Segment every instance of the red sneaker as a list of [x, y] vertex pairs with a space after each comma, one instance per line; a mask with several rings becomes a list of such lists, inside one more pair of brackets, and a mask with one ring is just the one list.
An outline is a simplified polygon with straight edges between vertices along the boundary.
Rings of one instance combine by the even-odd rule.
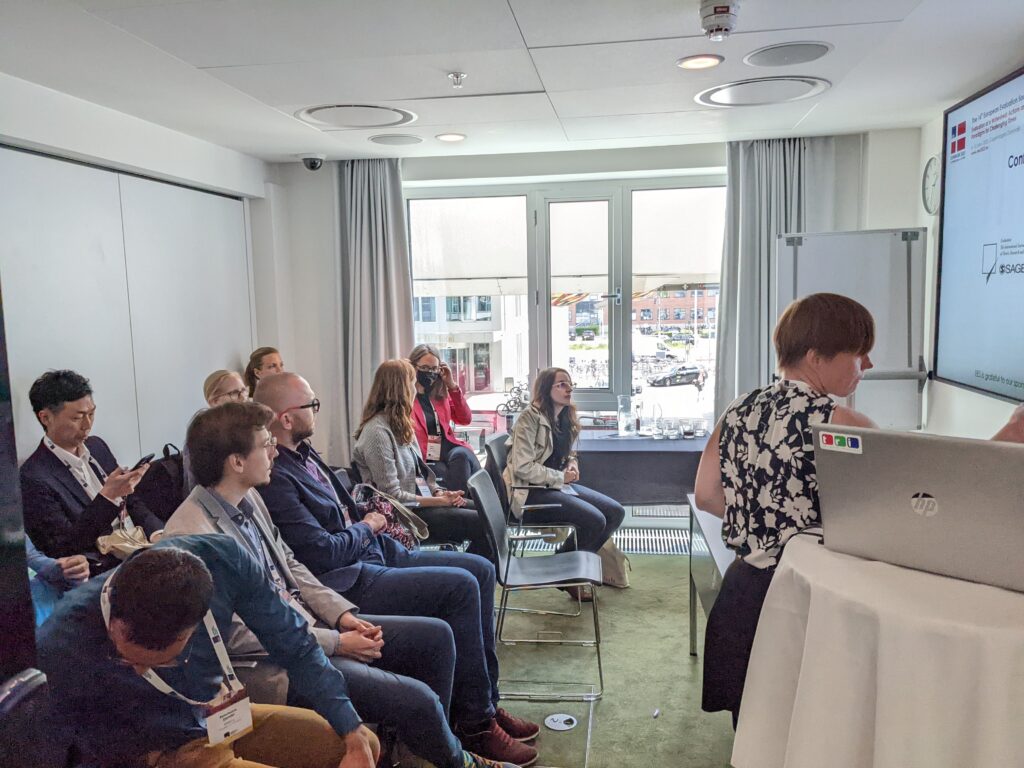
[[496, 720], [492, 719], [487, 729], [477, 733], [460, 733], [460, 739], [464, 749], [493, 761], [512, 763], [523, 768], [533, 765], [539, 756], [535, 748], [512, 739], [498, 724]]
[[499, 727], [507, 733], [513, 740], [521, 742], [531, 741], [537, 737], [540, 731], [539, 725], [519, 717], [514, 716], [506, 710], [500, 707], [496, 709], [495, 718]]

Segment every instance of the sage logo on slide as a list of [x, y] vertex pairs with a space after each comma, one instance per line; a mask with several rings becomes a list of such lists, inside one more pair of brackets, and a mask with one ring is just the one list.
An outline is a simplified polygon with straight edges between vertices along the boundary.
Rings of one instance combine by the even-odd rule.
[[992, 276], [996, 270], [998, 262], [998, 243], [985, 243], [982, 247], [982, 273], [986, 278], [986, 284], [990, 281]]
[[937, 514], [939, 510], [938, 502], [931, 494], [924, 492], [914, 493], [911, 499], [911, 508], [917, 514], [923, 517], [931, 517]]

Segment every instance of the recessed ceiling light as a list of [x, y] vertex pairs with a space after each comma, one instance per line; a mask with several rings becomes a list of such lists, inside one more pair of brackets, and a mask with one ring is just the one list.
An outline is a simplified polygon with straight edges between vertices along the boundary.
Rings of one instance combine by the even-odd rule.
[[411, 145], [421, 143], [423, 139], [418, 136], [410, 134], [380, 134], [369, 137], [369, 141], [383, 145], [396, 146]]
[[718, 65], [724, 61], [724, 57], [714, 54], [699, 54], [681, 58], [676, 62], [676, 66], [683, 69], [692, 70], [698, 70], [712, 68]]
[[696, 102], [709, 106], [726, 107], [753, 106], [791, 102], [819, 95], [831, 86], [830, 82], [821, 78], [805, 76], [755, 78], [719, 85], [701, 92], [694, 97]]
[[466, 135], [459, 133], [443, 133], [436, 135], [436, 139], [446, 142], [460, 142], [466, 139]]

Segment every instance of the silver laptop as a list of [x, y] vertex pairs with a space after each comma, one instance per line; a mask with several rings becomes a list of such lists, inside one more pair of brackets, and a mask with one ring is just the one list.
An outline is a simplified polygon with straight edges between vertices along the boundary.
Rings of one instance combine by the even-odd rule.
[[824, 541], [829, 550], [1024, 592], [1024, 445], [849, 427], [812, 426]]

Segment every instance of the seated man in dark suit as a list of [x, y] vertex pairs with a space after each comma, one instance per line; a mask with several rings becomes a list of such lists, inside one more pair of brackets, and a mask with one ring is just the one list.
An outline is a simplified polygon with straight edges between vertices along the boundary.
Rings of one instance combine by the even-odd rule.
[[[353, 706], [366, 721], [393, 726], [401, 740], [416, 754], [438, 768], [517, 768], [509, 763], [499, 763], [465, 752], [446, 722], [456, 658], [451, 629], [440, 618], [355, 615], [357, 607], [318, 581], [294, 556], [271, 521], [262, 500], [253, 489], [268, 482], [277, 451], [267, 426], [275, 416], [269, 408], [255, 403], [228, 402], [197, 414], [190, 423], [186, 441], [197, 486], [167, 521], [166, 537], [219, 532], [231, 536], [264, 565], [263, 575], [300, 614], [333, 666], [344, 674]], [[238, 674], [255, 703], [282, 704], [289, 700], [288, 678], [237, 616], [227, 637], [227, 650], [234, 656], [256, 656], [255, 668], [238, 668]]]
[[369, 613], [439, 617], [450, 623], [457, 651], [451, 712], [464, 748], [494, 760], [528, 766], [537, 760], [537, 750], [523, 743], [537, 736], [539, 727], [498, 707], [498, 661], [495, 653], [493, 621], [495, 578], [493, 565], [483, 557], [459, 552], [410, 551], [392, 538], [380, 533], [386, 521], [382, 515], [370, 512], [364, 518], [343, 485], [307, 441], [313, 434], [319, 402], [306, 381], [291, 372], [261, 378], [253, 399], [273, 410], [276, 416], [269, 429], [277, 440], [278, 453], [269, 484], [257, 488], [274, 522], [297, 559], [326, 584]]
[[[234, 538], [216, 534], [178, 537], [132, 555], [120, 568], [89, 581], [64, 597], [38, 634], [39, 667], [47, 675], [53, 705], [51, 718], [55, 734], [67, 733], [87, 761], [104, 766], [151, 766], [155, 768], [205, 768], [234, 765], [260, 765], [289, 768], [374, 768], [378, 750], [376, 737], [363, 726], [350, 701], [343, 676], [330, 665], [300, 615], [282, 600], [267, 580], [262, 567]], [[250, 703], [222, 646], [236, 613], [283, 668], [313, 710]], [[230, 708], [217, 717], [217, 707], [233, 701]]]
[[21, 465], [20, 474], [25, 530], [40, 551], [55, 559], [83, 553], [89, 561], [92, 575], [115, 567], [119, 561], [113, 555], [102, 555], [97, 551], [96, 538], [111, 533], [113, 525], [123, 523], [127, 528], [138, 524], [150, 535], [162, 528], [162, 523], [142, 504], [131, 497], [135, 487], [146, 471], [146, 465], [130, 472], [120, 466], [104, 441], [90, 434], [96, 410], [89, 381], [70, 369], [46, 372], [33, 383], [29, 395], [33, 410], [45, 432], [39, 448]]

